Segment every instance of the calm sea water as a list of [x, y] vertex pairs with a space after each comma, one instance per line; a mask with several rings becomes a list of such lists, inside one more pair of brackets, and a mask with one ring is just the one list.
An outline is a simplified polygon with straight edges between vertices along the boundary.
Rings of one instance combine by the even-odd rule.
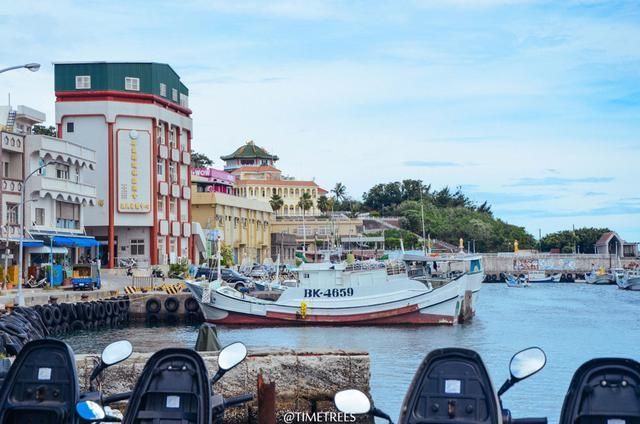
[[[233, 328], [219, 327], [219, 334], [223, 344], [239, 340], [251, 347], [279, 347], [295, 349], [336, 349], [369, 351], [371, 359], [371, 376], [372, 396], [377, 406], [396, 418], [408, 386], [420, 362], [431, 349], [446, 347], [466, 347], [478, 351], [488, 367], [497, 389], [508, 376], [508, 364], [512, 354], [528, 346], [536, 345], [544, 348], [548, 358], [547, 366], [541, 372], [511, 388], [503, 397], [504, 406], [511, 409], [514, 417], [547, 416], [552, 424], [557, 422], [565, 392], [575, 369], [588, 359], [601, 356], [622, 356], [640, 360], [640, 293], [620, 290], [615, 286], [593, 286], [581, 284], [541, 284], [525, 289], [510, 289], [502, 284], [484, 284], [480, 294], [476, 316], [471, 323], [454, 327], [397, 327]], [[168, 346], [194, 346], [198, 327], [178, 326], [157, 328], [131, 327], [127, 329], [80, 333], [66, 338], [77, 353], [98, 352], [110, 342], [124, 338], [131, 341], [137, 351], [149, 351]]]

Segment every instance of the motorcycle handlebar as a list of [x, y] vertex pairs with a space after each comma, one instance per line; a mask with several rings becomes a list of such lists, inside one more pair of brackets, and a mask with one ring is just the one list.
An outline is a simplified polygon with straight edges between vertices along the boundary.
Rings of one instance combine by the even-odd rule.
[[535, 418], [529, 418], [513, 419], [511, 420], [511, 424], [547, 424], [547, 417], [537, 417]]
[[117, 394], [109, 396], [103, 398], [103, 404], [107, 405], [116, 402], [126, 400], [130, 398], [132, 394], [132, 392], [124, 392], [126, 393]]
[[250, 401], [254, 399], [254, 395], [252, 394], [245, 394], [241, 395], [235, 396], [228, 398], [227, 397], [224, 401], [224, 405], [225, 409], [228, 408], [233, 407], [246, 402]]

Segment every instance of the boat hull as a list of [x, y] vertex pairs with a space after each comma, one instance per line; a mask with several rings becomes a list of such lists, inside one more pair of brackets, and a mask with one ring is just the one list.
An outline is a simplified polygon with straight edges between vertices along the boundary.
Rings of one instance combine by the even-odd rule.
[[[230, 325], [264, 325], [268, 326], [335, 325], [451, 325], [456, 324], [467, 286], [467, 281], [455, 281], [432, 291], [420, 290], [409, 290], [403, 298], [401, 292], [391, 293], [387, 302], [372, 304], [357, 304], [357, 299], [351, 304], [343, 304], [339, 307], [329, 307], [330, 303], [304, 299], [286, 304], [263, 302], [257, 302], [250, 296], [239, 298], [217, 291], [211, 292], [211, 302], [202, 302], [202, 286], [188, 282], [188, 286], [200, 304], [207, 322]], [[303, 312], [302, 303], [306, 304]]]
[[616, 282], [621, 289], [636, 291], [640, 291], [640, 276], [636, 276], [638, 277], [626, 277], [618, 278]]

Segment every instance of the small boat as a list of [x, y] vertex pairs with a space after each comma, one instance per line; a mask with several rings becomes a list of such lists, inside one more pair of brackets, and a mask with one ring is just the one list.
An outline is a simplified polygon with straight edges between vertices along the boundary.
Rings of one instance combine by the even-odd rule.
[[201, 305], [206, 321], [214, 323], [237, 325], [241, 324], [274, 326], [283, 325], [377, 325], [410, 324], [416, 325], [457, 324], [469, 277], [482, 279], [482, 273], [462, 274], [439, 288], [409, 278], [403, 264], [385, 264], [373, 261], [366, 261], [352, 264], [340, 263], [304, 263], [297, 269], [300, 279], [298, 287], [289, 287], [274, 299], [262, 299], [247, 293], [241, 293], [230, 287], [194, 281], [186, 281], [187, 286]]
[[522, 278], [517, 278], [511, 274], [507, 274], [505, 277], [505, 282], [508, 287], [513, 288], [525, 288], [530, 286], [530, 285], [526, 279]]
[[640, 270], [624, 270], [621, 272], [616, 272], [616, 282], [619, 288], [622, 289], [637, 291], [640, 291]]
[[605, 285], [610, 284], [616, 284], [616, 275], [612, 272], [606, 272], [602, 266], [599, 270], [595, 271], [585, 274], [585, 282], [589, 284]]
[[528, 283], [559, 283], [562, 275], [558, 273], [547, 276], [544, 271], [531, 271], [525, 278]]

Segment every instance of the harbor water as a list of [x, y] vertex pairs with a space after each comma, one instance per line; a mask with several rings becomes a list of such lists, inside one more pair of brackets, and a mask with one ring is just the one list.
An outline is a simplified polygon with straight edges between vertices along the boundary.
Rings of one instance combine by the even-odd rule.
[[[372, 396], [377, 406], [397, 419], [404, 395], [417, 367], [431, 349], [446, 347], [464, 347], [479, 351], [488, 368], [496, 390], [508, 376], [508, 363], [513, 353], [529, 346], [540, 346], [547, 354], [547, 365], [541, 372], [511, 388], [503, 397], [504, 407], [511, 409], [514, 418], [547, 416], [550, 423], [557, 423], [565, 393], [574, 371], [586, 360], [602, 356], [620, 356], [640, 360], [640, 292], [621, 291], [615, 286], [596, 286], [581, 284], [538, 284], [528, 288], [510, 289], [503, 284], [483, 284], [477, 306], [477, 313], [472, 323], [451, 327], [297, 327], [291, 328], [219, 327], [219, 335], [223, 344], [241, 340], [250, 348], [333, 349], [368, 351], [371, 358], [371, 380]], [[151, 351], [170, 346], [194, 346], [198, 327], [178, 325], [152, 328], [134, 325], [124, 329], [77, 333], [64, 337], [77, 353], [98, 352], [110, 342], [120, 339], [130, 339], [136, 351]]]

